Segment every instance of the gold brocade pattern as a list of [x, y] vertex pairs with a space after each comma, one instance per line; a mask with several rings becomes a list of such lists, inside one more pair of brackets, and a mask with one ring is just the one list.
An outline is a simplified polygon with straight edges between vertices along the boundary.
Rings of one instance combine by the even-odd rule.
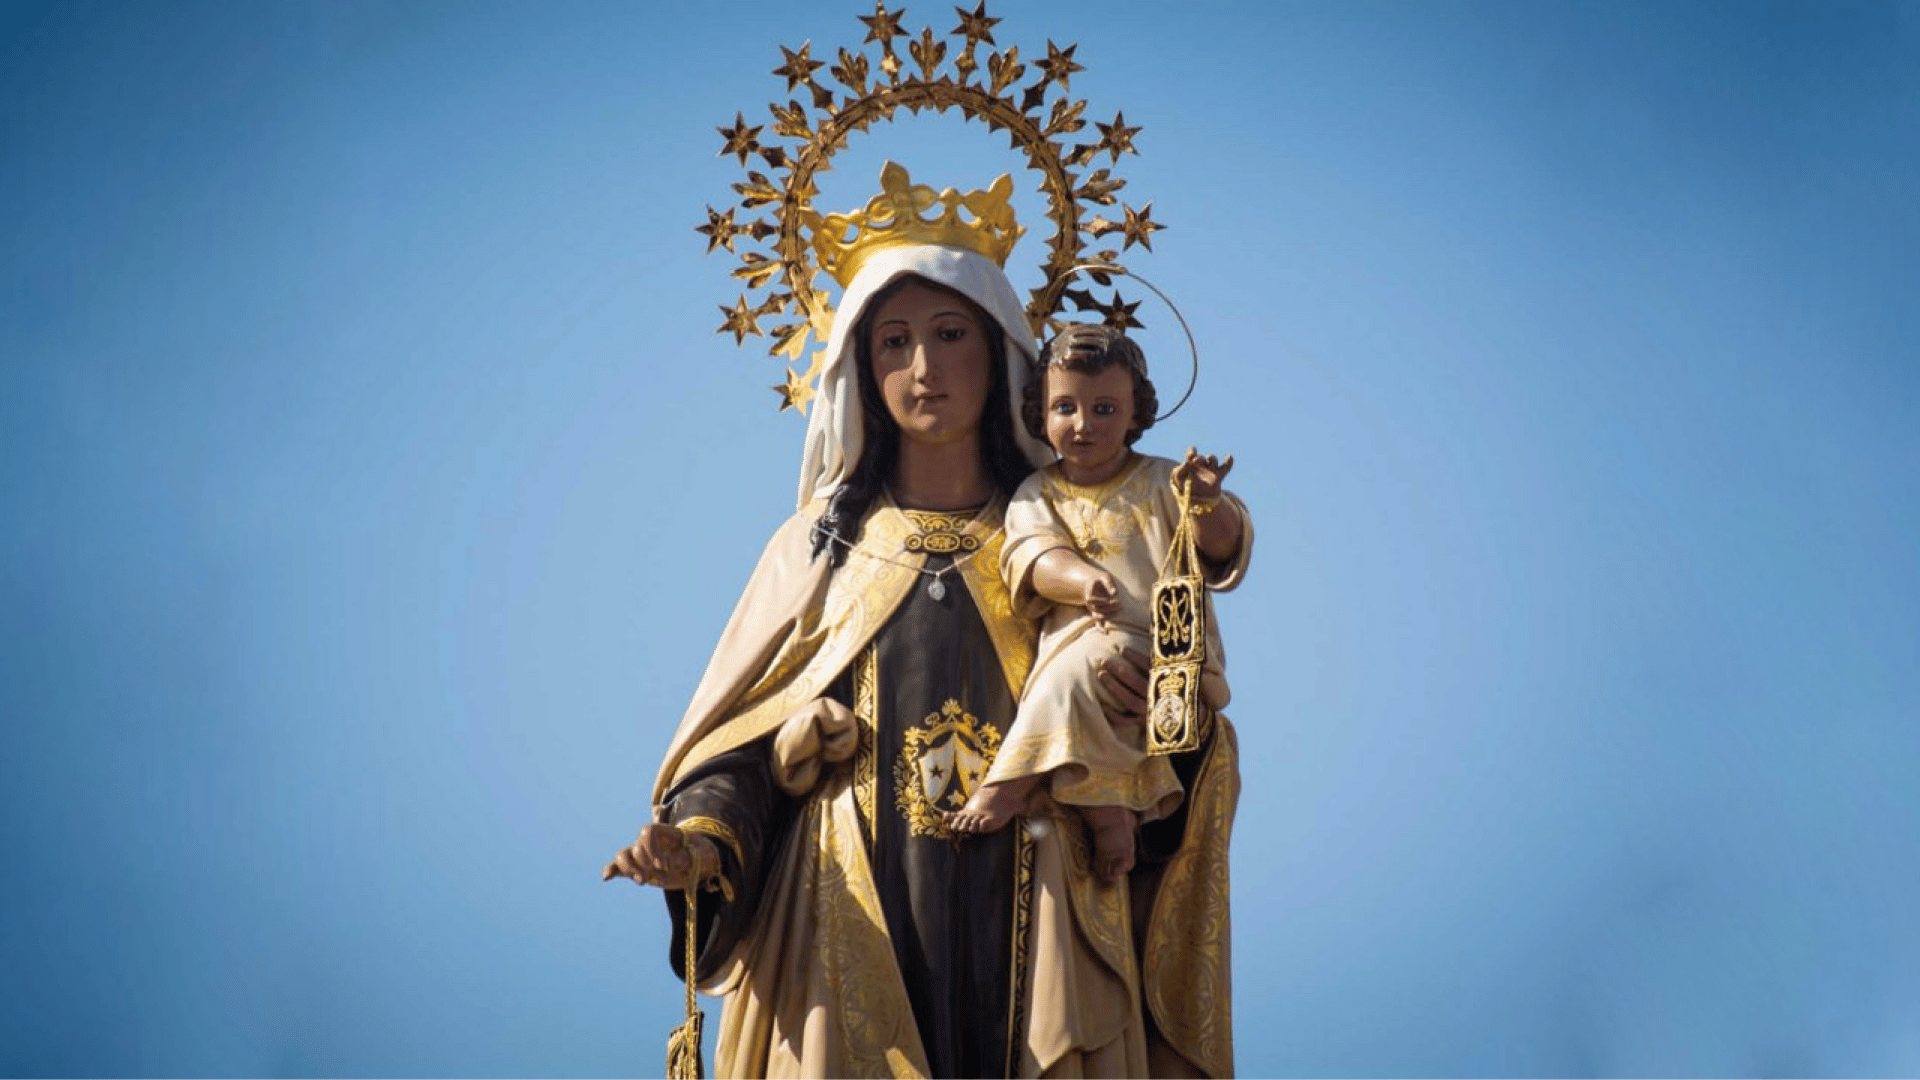
[[946, 812], [961, 809], [990, 767], [1002, 737], [997, 727], [974, 716], [957, 700], [949, 699], [939, 711], [927, 715], [919, 726], [905, 729], [902, 750], [894, 769], [896, 803], [913, 835], [952, 839], [955, 835], [943, 819]]
[[1028, 986], [1031, 968], [1030, 960], [1032, 923], [1034, 915], [1034, 871], [1036, 858], [1035, 841], [1026, 828], [1026, 821], [1015, 822], [1015, 870], [1010, 993], [1006, 1065], [1002, 1075], [1009, 1077], [1016, 1075], [1023, 1035], [1028, 1029]]
[[947, 554], [960, 557], [980, 549], [983, 538], [967, 529], [977, 514], [964, 515], [899, 508], [899, 512], [906, 517], [911, 528], [903, 543], [904, 550], [914, 553]]
[[1189, 818], [1181, 848], [1167, 867], [1156, 897], [1144, 957], [1146, 1003], [1167, 1041], [1211, 1077], [1231, 1076], [1233, 1069], [1231, 999], [1230, 914], [1228, 851], [1239, 786], [1237, 737], [1224, 716], [1216, 716], [1214, 746], [1189, 795]]
[[862, 652], [855, 671], [854, 712], [858, 727], [857, 746], [854, 761], [854, 796], [869, 854], [872, 847], [874, 806], [877, 781], [877, 718], [878, 652], [870, 643]]
[[[673, 782], [678, 783], [696, 764], [746, 744], [773, 731], [797, 709], [825, 693], [830, 682], [852, 662], [921, 577], [915, 557], [901, 555], [907, 530], [905, 519], [899, 514], [871, 513], [845, 563], [833, 571], [821, 606], [782, 644], [766, 675], [743, 696], [732, 717], [699, 740], [679, 762]], [[996, 510], [992, 527], [999, 526]]]
[[[910, 525], [905, 514], [882, 512], [893, 508], [883, 497], [867, 519], [844, 564], [833, 571], [823, 603], [781, 644], [765, 675], [741, 699], [732, 716], [697, 741], [679, 761], [671, 783], [676, 783], [701, 762], [744, 745], [775, 730], [794, 711], [823, 694], [832, 679], [847, 668], [923, 576], [918, 569], [925, 555], [903, 554]], [[1011, 617], [1011, 600], [997, 574], [1004, 503], [996, 500], [969, 523], [965, 533], [977, 541], [978, 554], [957, 567], [978, 606], [1003, 669], [1016, 696], [1033, 661], [1035, 631], [1027, 621]]]
[[746, 865], [742, 843], [733, 828], [725, 822], [708, 816], [701, 815], [686, 818], [674, 824], [684, 832], [698, 833], [723, 842], [730, 848], [738, 865]]
[[[994, 760], [1004, 771], [1011, 765], [1013, 776], [1048, 775], [1048, 789], [1057, 802], [1077, 806], [1124, 806], [1139, 812], [1159, 806], [1164, 798], [1179, 791], [1178, 781], [1165, 759], [1144, 759], [1140, 768], [1125, 771], [1095, 770], [1072, 760], [1072, 750], [1079, 737], [1072, 731], [1054, 730], [1004, 742]], [[1069, 777], [1053, 772], [1070, 763]]]
[[1012, 596], [999, 572], [1005, 535], [1000, 528], [1001, 507], [992, 507], [992, 532], [983, 541], [978, 555], [958, 565], [958, 570], [979, 612], [1001, 664], [1002, 670], [1015, 701], [1019, 700], [1035, 659], [1038, 636], [1037, 627], [1031, 619], [1015, 616]]
[[899, 986], [899, 976], [880, 901], [858, 832], [838, 824], [831, 797], [808, 800], [802, 826], [812, 832], [818, 854], [811, 894], [818, 932], [810, 945], [816, 969], [823, 974], [844, 1045], [843, 1059], [835, 1064], [848, 1076], [875, 1077], [925, 1076], [926, 1065], [905, 996], [888, 990]]
[[1055, 819], [1053, 824], [1059, 830], [1069, 869], [1067, 884], [1077, 926], [1097, 956], [1113, 971], [1121, 977], [1131, 994], [1140, 983], [1132, 939], [1129, 891], [1124, 884], [1110, 886], [1102, 883], [1092, 869], [1089, 837], [1084, 825], [1075, 814], [1073, 818]]
[[1141, 467], [1148, 459], [1138, 456], [1112, 478], [1098, 485], [1082, 486], [1068, 481], [1056, 464], [1042, 473], [1046, 496], [1079, 552], [1086, 557], [1096, 561], [1122, 550], [1143, 527], [1145, 513], [1154, 505], [1150, 490], [1153, 470]]

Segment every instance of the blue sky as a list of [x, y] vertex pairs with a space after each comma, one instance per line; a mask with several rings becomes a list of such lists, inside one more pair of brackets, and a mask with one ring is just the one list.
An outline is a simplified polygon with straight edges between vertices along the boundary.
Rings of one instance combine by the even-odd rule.
[[[1229, 451], [1260, 530], [1254, 575], [1221, 603], [1247, 784], [1234, 848], [1237, 1054], [1243, 1075], [1915, 1074], [1920, 1062], [1920, 315], [1920, 7], [1882, 4], [1000, 4], [1001, 44], [1079, 43], [1072, 94], [1143, 127], [1124, 197], [1169, 226], [1131, 263], [1181, 304], [1205, 358], [1197, 394], [1143, 449]], [[0, 623], [0, 1073], [646, 1075], [679, 1008], [658, 901], [596, 875], [641, 821], [656, 760], [764, 538], [791, 507], [802, 425], [773, 411], [776, 362], [713, 332], [736, 287], [693, 229], [741, 175], [714, 129], [784, 96], [779, 47], [859, 45], [859, 4], [7, 4], [0, 17]], [[930, 182], [976, 187], [1022, 163], [982, 127], [928, 115], [856, 139], [822, 187], [832, 206], [864, 201], [888, 156]], [[1166, 396], [1185, 360], [1150, 299], [1144, 340]], [[951, 6], [908, 6], [907, 27], [952, 28]], [[1014, 280], [1036, 285], [1032, 209]]]

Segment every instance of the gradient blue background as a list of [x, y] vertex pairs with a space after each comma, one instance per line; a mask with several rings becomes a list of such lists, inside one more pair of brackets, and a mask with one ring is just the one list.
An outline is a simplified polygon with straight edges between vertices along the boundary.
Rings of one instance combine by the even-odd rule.
[[[1079, 42], [1072, 94], [1143, 127], [1125, 195], [1170, 226], [1133, 264], [1182, 304], [1207, 358], [1194, 401], [1142, 446], [1229, 451], [1261, 532], [1253, 578], [1222, 603], [1247, 782], [1234, 849], [1237, 1049], [1242, 1074], [1906, 1074], [1920, 1072], [1920, 82], [1920, 9], [1911, 4], [1000, 4], [1001, 43]], [[760, 544], [790, 507], [802, 425], [773, 411], [777, 363], [713, 333], [736, 284], [692, 229], [741, 174], [713, 129], [784, 95], [777, 45], [857, 45], [861, 4], [315, 4], [10, 4], [0, 12], [0, 1064], [7, 1074], [651, 1074], [679, 1007], [659, 901], [597, 872], [642, 821], [652, 770]], [[822, 201], [855, 206], [891, 155], [925, 179], [973, 187], [1020, 162], [982, 127], [926, 116], [855, 141]], [[1185, 361], [1150, 301], [1145, 339], [1166, 392]], [[909, 5], [907, 27], [954, 25], [945, 5]]]

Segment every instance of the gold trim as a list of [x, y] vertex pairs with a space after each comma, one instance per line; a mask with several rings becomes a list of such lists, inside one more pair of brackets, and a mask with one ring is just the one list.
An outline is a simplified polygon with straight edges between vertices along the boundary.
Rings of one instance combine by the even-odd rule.
[[696, 815], [675, 823], [675, 827], [684, 832], [698, 833], [726, 843], [735, 856], [736, 863], [744, 867], [747, 863], [743, 853], [743, 846], [737, 834], [729, 824], [713, 817], [702, 815]]
[[1232, 827], [1240, 785], [1237, 738], [1230, 721], [1216, 714], [1211, 716], [1214, 736], [1207, 758], [1189, 794], [1188, 820], [1179, 851], [1168, 864], [1155, 897], [1143, 957], [1143, 997], [1165, 1039], [1207, 1076], [1229, 1076], [1233, 1069], [1229, 855]]
[[1019, 701], [1036, 656], [1038, 633], [1034, 620], [1018, 616], [1014, 611], [1012, 596], [999, 571], [1006, 536], [1002, 528], [1004, 505], [996, 504], [981, 514], [970, 529], [973, 534], [984, 532], [977, 555], [957, 564], [957, 570], [972, 597], [986, 628], [1014, 700]]
[[877, 712], [878, 678], [877, 648], [870, 643], [861, 653], [855, 672], [854, 712], [858, 728], [858, 740], [854, 764], [854, 796], [869, 857], [872, 853], [874, 832], [873, 816], [877, 778]]
[[1006, 1061], [1003, 1076], [1016, 1076], [1028, 1021], [1029, 1009], [1027, 998], [1030, 980], [1030, 939], [1034, 905], [1035, 842], [1027, 830], [1023, 817], [1015, 822], [1015, 873], [1009, 1013], [1007, 1029]]
[[[766, 675], [744, 694], [730, 716], [693, 745], [680, 759], [668, 788], [680, 782], [696, 765], [772, 732], [797, 709], [825, 693], [832, 680], [844, 672], [922, 576], [915, 557], [899, 555], [906, 531], [900, 515], [871, 512], [852, 550], [874, 556], [851, 558], [833, 571], [824, 600], [782, 644]], [[876, 505], [890, 506], [883, 495]]]
[[1130, 464], [1108, 480], [1094, 485], [1078, 485], [1067, 479], [1057, 463], [1042, 472], [1043, 495], [1080, 554], [1095, 561], [1123, 552], [1144, 527], [1143, 516], [1151, 505], [1152, 472], [1144, 468], [1151, 459], [1135, 453]]

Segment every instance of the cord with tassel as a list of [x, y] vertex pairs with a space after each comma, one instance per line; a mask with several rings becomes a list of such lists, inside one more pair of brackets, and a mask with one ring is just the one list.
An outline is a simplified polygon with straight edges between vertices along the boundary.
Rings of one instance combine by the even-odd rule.
[[696, 985], [696, 970], [698, 927], [697, 908], [698, 883], [689, 882], [684, 891], [686, 915], [685, 942], [686, 1020], [670, 1034], [667, 1045], [666, 1077], [670, 1080], [704, 1080], [702, 1053], [703, 1013], [697, 1008]]

